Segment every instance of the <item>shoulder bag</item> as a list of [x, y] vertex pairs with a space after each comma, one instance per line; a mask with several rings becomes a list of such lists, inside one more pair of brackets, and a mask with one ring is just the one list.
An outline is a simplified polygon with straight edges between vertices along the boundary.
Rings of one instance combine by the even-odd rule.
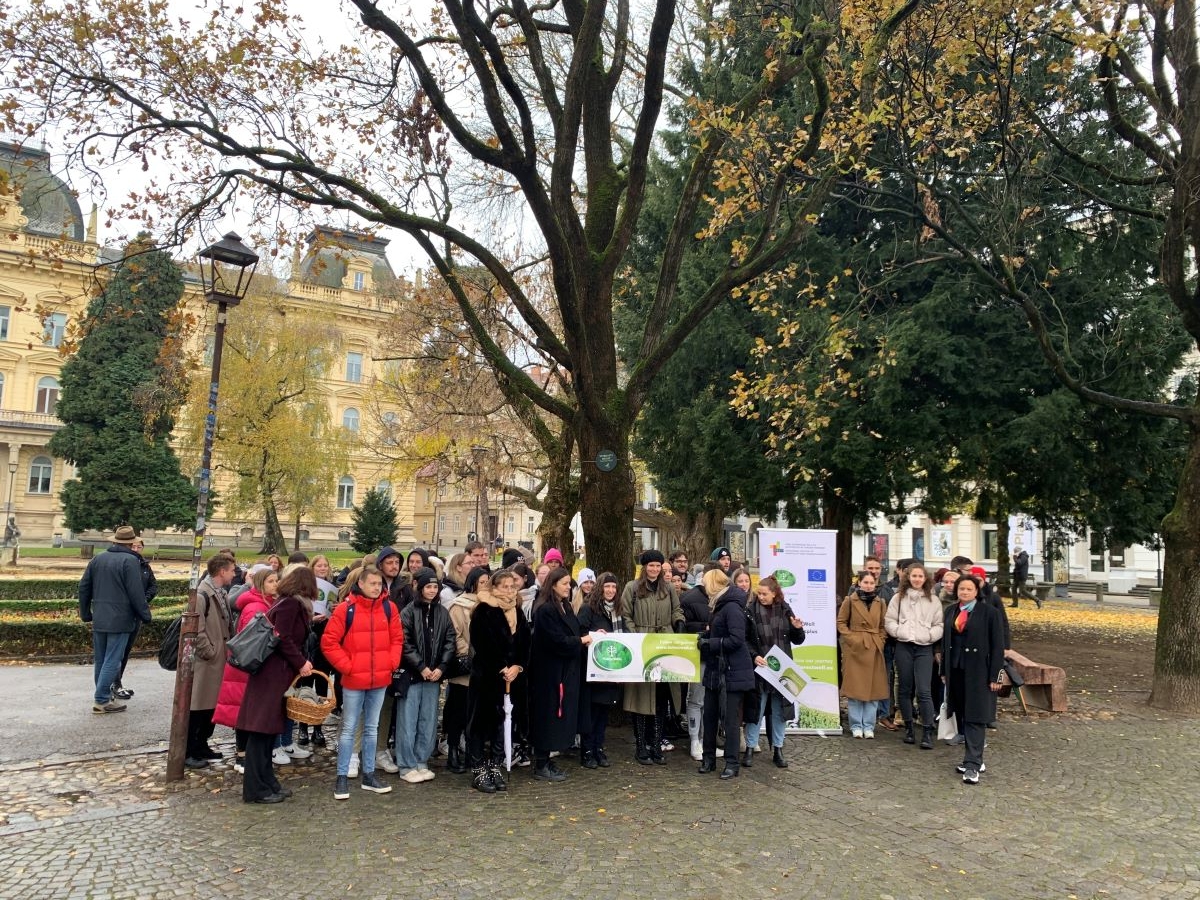
[[265, 613], [259, 612], [247, 623], [245, 627], [226, 643], [228, 665], [251, 674], [257, 673], [265, 662], [275, 651], [279, 644], [279, 638], [272, 624]]

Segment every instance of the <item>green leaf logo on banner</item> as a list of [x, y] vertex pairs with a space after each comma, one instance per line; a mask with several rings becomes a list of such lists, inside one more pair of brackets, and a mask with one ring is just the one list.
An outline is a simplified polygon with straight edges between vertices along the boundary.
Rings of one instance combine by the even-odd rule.
[[617, 671], [630, 665], [633, 660], [633, 653], [623, 644], [616, 641], [603, 640], [598, 643], [594, 652], [594, 661], [598, 667], [611, 671]]
[[797, 580], [795, 575], [790, 571], [783, 569], [779, 569], [774, 572], [774, 577], [782, 588], [792, 587], [796, 584]]

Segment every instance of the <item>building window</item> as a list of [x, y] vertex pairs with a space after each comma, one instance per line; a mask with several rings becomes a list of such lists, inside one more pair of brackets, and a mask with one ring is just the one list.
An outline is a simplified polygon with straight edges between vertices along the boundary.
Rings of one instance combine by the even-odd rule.
[[359, 352], [348, 352], [346, 356], [346, 374], [345, 379], [347, 382], [358, 383], [362, 381], [363, 367], [363, 354]]
[[378, 494], [386, 498], [391, 499], [392, 487], [390, 481], [386, 480], [382, 480], [377, 484], [376, 489]]
[[430, 488], [425, 488], [425, 504], [427, 505], [431, 503], [431, 496], [432, 492]]
[[344, 428], [350, 431], [357, 432], [360, 426], [360, 416], [358, 411], [352, 407], [345, 410], [342, 423]]
[[354, 507], [355, 480], [349, 476], [344, 476], [338, 481], [337, 504], [337, 509], [350, 509]]
[[67, 319], [66, 313], [52, 313], [43, 321], [44, 329], [44, 341], [47, 346], [58, 348], [65, 338], [65, 330]]
[[510, 535], [515, 534], [515, 516], [509, 515], [506, 521], [506, 533]]
[[446, 518], [444, 514], [438, 516], [438, 532], [444, 536], [444, 533], [446, 529]]
[[55, 413], [60, 391], [60, 385], [56, 378], [47, 376], [40, 379], [37, 384], [36, 405], [36, 412], [43, 414], [51, 415]]
[[422, 521], [422, 534], [427, 535], [429, 531], [429, 521]]
[[982, 533], [983, 553], [983, 559], [994, 560], [998, 558], [998, 546], [997, 531], [995, 526], [983, 527]]
[[361, 272], [355, 272], [353, 276], [353, 286], [355, 291], [363, 291], [365, 287], [365, 273]]
[[385, 446], [393, 446], [397, 444], [396, 434], [397, 416], [395, 412], [389, 411], [383, 414], [382, 419], [382, 423], [384, 430], [382, 441]]
[[8, 336], [9, 325], [11, 313], [11, 308], [8, 306], [0, 306], [0, 340], [6, 340]]
[[456, 512], [453, 516], [453, 531], [457, 534], [461, 529], [461, 515]]
[[0, 408], [4, 407], [3, 406], [3, 396], [5, 384], [5, 379], [4, 375], [0, 372]]
[[38, 456], [32, 460], [30, 467], [28, 491], [35, 494], [49, 494], [51, 490], [52, 462], [50, 458], [45, 456]]
[[534, 516], [529, 516], [527, 520], [527, 535], [534, 535]]

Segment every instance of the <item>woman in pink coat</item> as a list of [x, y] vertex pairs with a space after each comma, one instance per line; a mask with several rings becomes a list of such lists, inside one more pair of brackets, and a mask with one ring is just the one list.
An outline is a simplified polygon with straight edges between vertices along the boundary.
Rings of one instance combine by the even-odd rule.
[[[239, 614], [236, 631], [240, 632], [259, 612], [266, 613], [275, 601], [279, 580], [278, 574], [268, 566], [257, 567], [250, 575], [251, 587], [237, 597], [236, 604]], [[249, 677], [248, 673], [231, 666], [226, 666], [224, 672], [212, 721], [236, 729], [237, 720]], [[236, 746], [235, 769], [239, 773], [243, 772], [246, 743], [246, 732], [236, 730]]]

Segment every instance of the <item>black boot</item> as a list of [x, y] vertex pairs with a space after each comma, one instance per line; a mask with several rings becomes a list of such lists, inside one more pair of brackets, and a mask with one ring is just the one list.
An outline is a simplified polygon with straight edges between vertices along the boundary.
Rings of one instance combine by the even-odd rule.
[[584, 769], [595, 769], [599, 768], [599, 764], [593, 752], [589, 750], [581, 750], [581, 764]]
[[323, 731], [323, 727], [319, 725], [313, 727], [312, 736], [311, 740], [314, 746], [321, 747], [325, 747], [327, 742]]
[[736, 763], [732, 764], [727, 763], [720, 776], [721, 780], [728, 780], [739, 776], [739, 768]]
[[636, 746], [636, 760], [643, 765], [651, 765], [651, 757], [647, 742], [647, 716], [640, 714], [635, 714], [633, 718], [633, 724]]
[[491, 769], [485, 765], [474, 768], [473, 772], [472, 787], [480, 791], [488, 794], [492, 794], [496, 793], [497, 789], [492, 779]]
[[310, 744], [309, 725], [301, 723], [299, 727], [299, 734], [296, 742], [298, 746], [305, 747]]
[[666, 761], [662, 748], [662, 740], [664, 732], [662, 719], [657, 715], [647, 717], [647, 744], [651, 760], [654, 764], [665, 765]]
[[913, 723], [911, 720], [905, 723], [905, 734], [903, 740], [904, 743], [908, 744], [912, 744], [916, 743]]
[[555, 768], [551, 767], [549, 757], [538, 757], [535, 760], [535, 768], [533, 777], [538, 780], [547, 781], [554, 783], [565, 781], [567, 776], [563, 773]]
[[773, 750], [773, 763], [779, 768], [788, 768], [788, 763], [783, 756], [781, 747], [775, 747]]
[[611, 766], [611, 764], [604, 748], [598, 748], [593, 754], [598, 766], [606, 768]]
[[752, 767], [753, 763], [753, 750], [751, 747], [747, 747], [742, 756], [741, 765], [745, 767]]
[[927, 726], [923, 728], [922, 739], [920, 743], [920, 748], [924, 750], [933, 750], [933, 742], [934, 728], [931, 726]]
[[698, 774], [706, 774], [715, 771], [715, 756], [704, 755], [698, 770]]
[[468, 771], [465, 760], [465, 753], [456, 745], [449, 748], [447, 767], [449, 771], [455, 774], [462, 774]]

